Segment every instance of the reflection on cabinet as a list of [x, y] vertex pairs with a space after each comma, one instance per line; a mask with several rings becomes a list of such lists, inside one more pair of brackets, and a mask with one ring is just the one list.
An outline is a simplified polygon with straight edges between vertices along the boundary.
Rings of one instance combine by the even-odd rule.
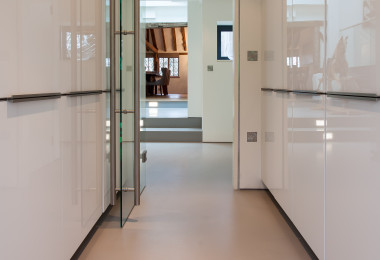
[[[380, 209], [376, 200], [380, 197], [380, 133], [380, 104], [378, 96], [380, 92], [377, 82], [378, 67], [376, 49], [376, 31], [379, 27], [376, 17], [377, 0], [352, 0], [348, 5], [346, 0], [284, 0], [280, 1], [268, 0], [263, 6], [264, 22], [264, 51], [278, 55], [269, 55], [263, 63], [263, 88], [287, 89], [289, 93], [279, 93], [262, 89], [262, 123], [263, 127], [262, 158], [262, 177], [265, 184], [316, 254], [321, 259], [378, 259], [377, 237], [380, 232]], [[273, 16], [278, 16], [272, 23], [268, 22]], [[330, 92], [339, 92], [334, 98]], [[282, 57], [282, 62], [278, 62], [278, 57]], [[283, 86], [278, 86], [278, 82], [283, 82]], [[278, 28], [282, 29], [280, 38]], [[282, 63], [282, 69], [276, 66]]]
[[378, 244], [378, 237], [380, 233], [380, 207], [378, 201], [380, 194], [380, 102], [372, 102], [347, 100], [327, 98], [327, 133], [329, 137], [326, 146], [327, 157], [326, 168], [326, 259], [379, 259]]
[[[69, 259], [86, 236], [102, 213], [102, 190], [101, 183], [103, 163], [103, 119], [104, 95], [57, 99], [13, 104], [2, 102], [0, 106], [1, 141], [0, 156], [2, 163], [0, 193], [2, 222], [0, 227], [3, 235], [0, 253], [0, 259]], [[37, 233], [40, 243], [31, 243]], [[24, 250], [17, 250], [20, 246]]]
[[328, 85], [327, 90], [330, 91], [347, 92], [368, 93], [379, 93], [380, 90], [376, 80], [376, 70], [378, 70], [376, 51], [376, 31], [379, 27], [376, 17], [375, 8], [376, 3], [372, 0], [351, 0], [349, 5], [343, 0], [327, 0], [327, 18], [328, 22], [326, 30], [327, 34], [326, 53], [326, 77]]
[[263, 134], [265, 138], [262, 147], [263, 163], [263, 181], [278, 202], [319, 258], [323, 260], [324, 250], [324, 100], [324, 96], [281, 94], [270, 92], [263, 92]]
[[[43, 1], [19, 0], [21, 1], [0, 1], [0, 26], [3, 36], [0, 41], [0, 155], [2, 169], [0, 173], [0, 199], [2, 220], [0, 224], [0, 259], [70, 259], [102, 213], [102, 195], [103, 153], [105, 145], [105, 95], [100, 90], [104, 89], [106, 70], [104, 46], [105, 40], [104, 30], [106, 1], [92, 0], [69, 1], [65, 0]], [[27, 94], [28, 99], [14, 99], [12, 104], [7, 98]], [[55, 99], [47, 99], [46, 93], [54, 94]], [[91, 90], [93, 95], [87, 95], [84, 90]]]

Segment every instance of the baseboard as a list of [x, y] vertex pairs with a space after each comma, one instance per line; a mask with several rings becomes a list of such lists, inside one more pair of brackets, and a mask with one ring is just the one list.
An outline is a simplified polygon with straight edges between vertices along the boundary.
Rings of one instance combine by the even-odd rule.
[[78, 248], [71, 258], [71, 260], [75, 260], [79, 259], [79, 258], [94, 235], [98, 229], [102, 224], [107, 216], [111, 210], [113, 206], [111, 205], [110, 204], [104, 213], [103, 213], [90, 231]]

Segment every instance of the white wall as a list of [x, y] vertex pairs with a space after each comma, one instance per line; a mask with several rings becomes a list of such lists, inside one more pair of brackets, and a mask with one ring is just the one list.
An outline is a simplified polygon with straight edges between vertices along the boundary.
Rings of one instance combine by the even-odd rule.
[[148, 23], [185, 23], [189, 20], [187, 19], [188, 15], [187, 5], [188, 5], [187, 1], [181, 1], [177, 0], [172, 2], [166, 1], [141, 1], [141, 5], [145, 10], [141, 17], [143, 22]]
[[202, 26], [203, 22], [202, 7], [202, 0], [188, 0], [188, 117], [203, 117], [203, 70], [202, 66], [203, 62], [203, 55], [202, 51], [203, 47], [203, 35]]
[[[233, 136], [233, 61], [217, 61], [217, 21], [233, 21], [233, 0], [209, 0], [203, 2], [203, 63], [202, 67], [203, 71], [203, 142], [233, 142]], [[208, 64], [213, 66], [213, 72], [206, 71]]]
[[[58, 99], [20, 103], [0, 102], [0, 163], [2, 168], [0, 172], [0, 199], [2, 220], [0, 224], [0, 259], [69, 259], [78, 247], [102, 213], [102, 183], [103, 165], [105, 161], [105, 94], [92, 96], [74, 97], [62, 97]], [[66, 0], [44, 1], [17, 0], [19, 1], [0, 1], [0, 30], [7, 35], [0, 40], [0, 98], [8, 97], [12, 95], [87, 90], [103, 90], [105, 79], [103, 35], [104, 29], [104, 1], [83, 0], [79, 2]], [[68, 51], [65, 34], [70, 32], [89, 36], [90, 45], [81, 44], [81, 52], [77, 52], [76, 36], [72, 37], [72, 52]]]
[[[238, 26], [240, 23], [240, 40], [238, 33], [235, 34], [235, 42], [240, 41], [240, 60], [235, 61], [235, 94], [234, 151], [235, 156], [234, 173], [234, 180], [235, 188], [246, 189], [258, 189], [263, 188], [261, 177], [261, 84], [261, 68], [262, 62], [261, 39], [261, 1], [257, 0], [237, 0], [235, 3], [235, 33], [238, 32]], [[259, 61], [247, 61], [247, 51], [259, 51]], [[258, 132], [258, 139], [256, 143], [247, 143], [247, 132]], [[235, 57], [239, 57], [238, 53], [239, 49], [235, 47]], [[239, 3], [240, 5], [240, 18], [239, 15]]]

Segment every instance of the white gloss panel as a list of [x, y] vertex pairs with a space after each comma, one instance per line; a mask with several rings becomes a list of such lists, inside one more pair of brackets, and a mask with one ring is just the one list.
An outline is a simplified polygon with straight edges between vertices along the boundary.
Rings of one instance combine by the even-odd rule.
[[292, 25], [293, 21], [293, 1], [291, 0], [282, 1], [287, 3], [283, 7], [285, 15], [283, 18], [283, 22], [284, 26], [283, 35], [284, 43], [283, 41], [285, 55], [283, 57], [283, 61], [284, 71], [283, 75], [284, 79], [283, 78], [284, 85], [283, 89], [293, 90], [293, 54], [294, 50], [293, 35], [293, 29]]
[[316, 0], [311, 2], [308, 0], [293, 0], [292, 11], [292, 21], [288, 23], [288, 27], [291, 33], [291, 38], [289, 38], [289, 55], [286, 62], [288, 69], [292, 72], [293, 90], [305, 90], [324, 91], [323, 81], [324, 55], [325, 50], [324, 46], [325, 40], [325, 0]]
[[[0, 163], [2, 167], [0, 174], [0, 194], [2, 222], [0, 224], [0, 259], [70, 259], [73, 254], [102, 213], [102, 177], [103, 169], [108, 169], [104, 161], [105, 137], [105, 94], [95, 96], [63, 97], [59, 99], [18, 103], [0, 102]], [[105, 62], [103, 46], [104, 38], [104, 1], [66, 0], [9, 0], [0, 2], [0, 27], [5, 36], [0, 39], [0, 98], [21, 94], [31, 94], [51, 92], [66, 93], [70, 91], [105, 89]]]
[[289, 157], [291, 180], [290, 190], [292, 209], [292, 221], [316, 254], [319, 259], [323, 259], [324, 253], [324, 185], [325, 180], [324, 175], [324, 164], [325, 160], [324, 147], [325, 111], [325, 96], [300, 95], [293, 95], [292, 128], [292, 148]]
[[14, 104], [2, 102], [0, 106], [0, 122], [1, 128], [0, 133], [1, 139], [0, 154], [2, 169], [0, 173], [1, 182], [0, 186], [1, 216], [0, 259], [55, 259], [57, 253], [62, 254], [61, 245], [62, 237], [57, 235], [62, 233], [61, 210], [62, 195], [61, 191], [60, 152], [60, 139], [59, 101], [53, 100], [42, 102]]
[[279, 89], [283, 89], [283, 79], [282, 74], [284, 73], [284, 69], [283, 62], [284, 62], [283, 55], [284, 52], [283, 47], [284, 46], [283, 41], [284, 41], [283, 28], [284, 25], [283, 20], [284, 16], [283, 11], [283, 1], [273, 0], [267, 0], [262, 2], [263, 21], [263, 25], [265, 29], [263, 32], [263, 44], [264, 50], [262, 71], [263, 69], [263, 86], [267, 88]]
[[[268, 136], [262, 143], [263, 180], [274, 196], [320, 259], [373, 259], [378, 258], [376, 254], [376, 237], [380, 232], [378, 222], [380, 211], [376, 201], [380, 189], [376, 175], [380, 162], [378, 154], [380, 106], [377, 101], [328, 98], [324, 95], [318, 96], [307, 94], [283, 94], [262, 92], [263, 135]], [[379, 55], [376, 51], [377, 39], [376, 30], [380, 27], [375, 15], [380, 1], [362, 0], [345, 1], [341, 0], [282, 0], [283, 10], [282, 22], [284, 30], [282, 36], [284, 73], [280, 73], [274, 65], [275, 60], [268, 60], [272, 56], [264, 54], [263, 87], [277, 88], [272, 82], [282, 78], [284, 83], [282, 88], [292, 90], [347, 92], [376, 94], [380, 93], [377, 81], [378, 61]], [[281, 1], [270, 1], [263, 2], [264, 26], [264, 49], [276, 49], [274, 40], [280, 41], [276, 25]], [[278, 137], [279, 121], [282, 121], [282, 149]]]
[[326, 195], [326, 259], [377, 259], [379, 255], [378, 248], [380, 210], [378, 200], [380, 196], [380, 103], [374, 102], [327, 98], [327, 133], [329, 137], [326, 148], [327, 152]]
[[376, 54], [377, 40], [376, 31], [379, 27], [379, 23], [376, 19], [376, 11], [379, 1], [364, 0], [350, 0], [349, 4], [344, 0], [327, 0], [327, 17], [328, 21], [327, 28], [327, 62], [326, 71], [328, 91], [364, 93], [380, 93], [376, 73], [379, 69], [378, 60], [379, 54]]
[[28, 0], [16, 0], [12, 1], [2, 1], [0, 4], [0, 26], [2, 33], [7, 36], [0, 39], [0, 97], [5, 97], [17, 94], [27, 94], [70, 91], [72, 73], [70, 67], [70, 59], [67, 59], [67, 47], [64, 36], [64, 31], [72, 31], [75, 26], [71, 18], [71, 5], [70, 1]]
[[284, 137], [288, 131], [286, 119], [287, 107], [284, 106], [284, 94], [278, 94], [271, 92], [263, 92], [262, 95], [263, 126], [262, 151], [262, 178], [264, 183], [285, 211], [290, 214], [291, 207], [290, 204], [289, 182], [288, 169], [284, 169], [288, 163], [284, 163], [284, 154], [287, 154], [288, 144], [285, 142], [289, 139]]

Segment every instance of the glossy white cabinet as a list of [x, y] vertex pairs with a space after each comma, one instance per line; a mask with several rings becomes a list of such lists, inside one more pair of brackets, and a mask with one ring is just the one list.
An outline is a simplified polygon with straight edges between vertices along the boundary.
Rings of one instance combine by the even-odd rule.
[[375, 32], [379, 29], [379, 23], [376, 19], [376, 14], [379, 1], [367, 0], [350, 0], [349, 4], [343, 0], [327, 0], [327, 55], [326, 76], [328, 83], [328, 91], [341, 92], [368, 93], [380, 93], [380, 89], [378, 85], [377, 75], [379, 70], [378, 59], [378, 55], [376, 49], [378, 45], [378, 37]]
[[285, 211], [289, 214], [291, 214], [290, 186], [289, 172], [287, 168], [287, 156], [289, 147], [287, 134], [288, 136], [287, 106], [284, 105], [287, 94], [268, 92], [263, 92], [262, 95], [263, 128], [262, 137], [262, 178], [264, 183]]
[[[269, 61], [264, 60], [263, 87], [275, 88], [275, 84], [267, 82], [283, 80], [283, 88], [297, 92], [290, 94], [267, 92], [262, 93], [262, 114], [263, 136], [269, 132], [273, 138], [262, 141], [263, 181], [267, 186], [316, 254], [321, 259], [377, 259], [377, 237], [380, 232], [380, 209], [377, 205], [377, 199], [380, 195], [379, 177], [377, 173], [380, 165], [379, 146], [380, 138], [380, 105], [378, 101], [365, 99], [332, 98], [325, 95], [311, 95], [310, 91], [326, 92], [342, 92], [376, 94], [380, 93], [377, 80], [379, 74], [376, 30], [380, 27], [375, 15], [380, 1], [366, 0], [354, 0], [349, 2], [342, 0], [288, 0], [286, 1], [267, 1], [263, 4], [265, 48], [272, 49], [277, 43], [269, 43], [268, 39], [281, 41], [277, 34], [279, 27], [278, 17], [269, 22], [278, 12], [281, 5], [286, 14], [282, 16], [283, 32], [282, 36], [283, 54], [283, 74], [275, 66], [271, 66]], [[282, 130], [282, 144], [278, 140], [280, 127]], [[309, 91], [301, 95], [298, 91]]]
[[307, 0], [293, 0], [287, 2], [286, 14], [287, 24], [285, 33], [287, 41], [287, 55], [284, 60], [287, 71], [287, 88], [293, 90], [303, 90], [324, 91], [324, 86], [323, 81], [325, 42], [325, 37], [324, 33], [325, 29], [325, 0], [319, 0], [311, 1]]
[[284, 51], [283, 47], [284, 37], [283, 33], [284, 27], [283, 19], [284, 17], [283, 0], [267, 0], [262, 2], [262, 8], [263, 26], [266, 28], [263, 31], [263, 49], [264, 49], [262, 70], [263, 72], [263, 80], [262, 85], [267, 88], [278, 89], [282, 89], [283, 85], [284, 61]]
[[[1, 182], [0, 187], [0, 193], [1, 207], [0, 212], [2, 216], [0, 242], [0, 259], [54, 259], [57, 252], [61, 254], [62, 237], [55, 235], [62, 233], [61, 216], [61, 203], [62, 199], [61, 188], [60, 155], [60, 135], [59, 102], [53, 100], [42, 103], [16, 104], [0, 103], [0, 129], [1, 143], [0, 152], [2, 169], [0, 173]], [[37, 236], [39, 243], [31, 242], [36, 240]]]
[[324, 183], [325, 179], [324, 172], [324, 154], [325, 100], [324, 96], [298, 95], [284, 93], [262, 92], [263, 108], [263, 133], [264, 139], [262, 145], [262, 175], [263, 181], [275, 198], [320, 259], [324, 258]]
[[378, 239], [380, 232], [380, 207], [378, 201], [380, 194], [380, 103], [360, 100], [347, 100], [332, 98], [327, 98], [327, 134], [328, 138], [326, 149], [327, 154], [326, 171], [326, 259], [379, 259], [378, 244]]
[[[107, 163], [105, 158], [106, 150], [105, 94], [92, 96], [72, 97], [65, 96], [58, 99], [18, 103], [0, 101], [0, 162], [2, 167], [0, 173], [0, 194], [2, 222], [0, 224], [0, 259], [70, 259], [73, 254], [103, 212], [103, 169], [106, 177]], [[85, 0], [68, 1], [64, 0], [0, 0], [0, 28], [4, 36], [0, 40], [0, 98], [8, 97], [12, 95], [57, 92], [66, 93], [71, 91], [105, 89], [105, 35], [103, 31], [105, 27], [104, 11], [106, 1], [100, 0], [93, 1]]]
[[290, 188], [292, 211], [291, 216], [293, 222], [320, 260], [324, 258], [324, 200], [325, 178], [324, 174], [325, 158], [324, 130], [325, 126], [325, 96], [301, 95], [291, 95], [293, 103], [291, 137], [292, 135], [292, 148], [289, 154], [289, 164], [291, 183]]

